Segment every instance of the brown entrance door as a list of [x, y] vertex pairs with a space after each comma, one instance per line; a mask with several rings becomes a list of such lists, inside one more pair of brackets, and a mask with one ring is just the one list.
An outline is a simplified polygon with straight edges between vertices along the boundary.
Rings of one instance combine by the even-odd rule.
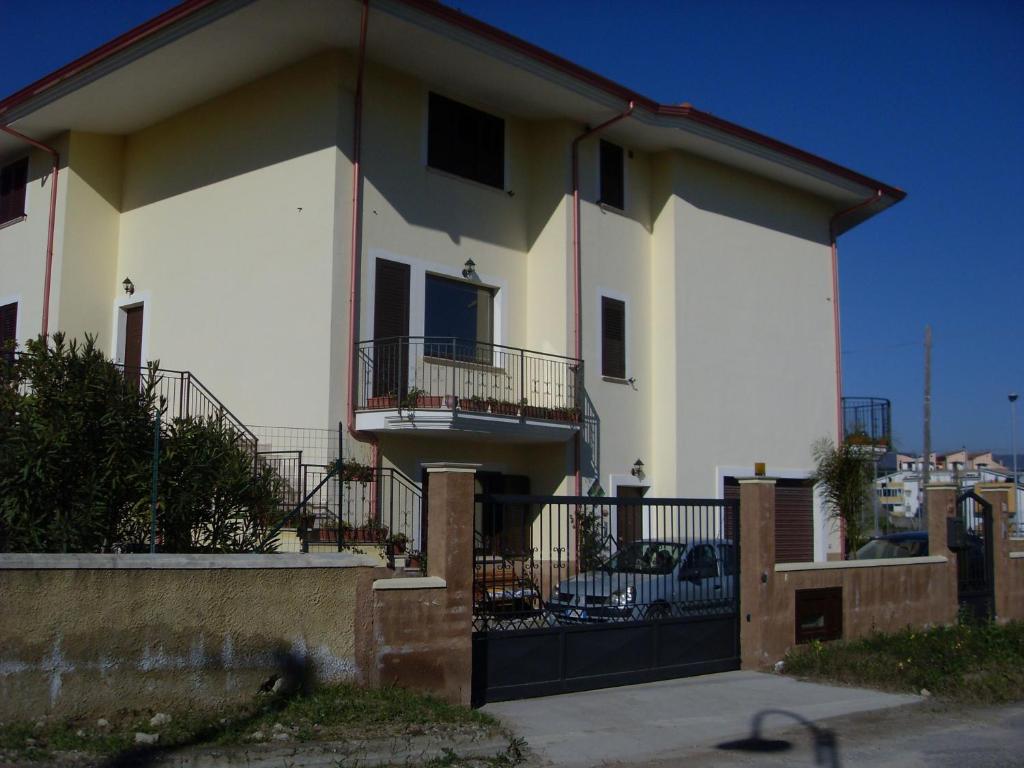
[[143, 305], [124, 310], [126, 315], [124, 355], [123, 359], [126, 378], [136, 381], [140, 379], [142, 363]]
[[[643, 534], [642, 511], [643, 507], [639, 504], [620, 504], [617, 509], [616, 528], [616, 538], [620, 546], [639, 540]], [[635, 498], [642, 498], [647, 488], [632, 486], [619, 486], [616, 492], [617, 497], [630, 499]]]

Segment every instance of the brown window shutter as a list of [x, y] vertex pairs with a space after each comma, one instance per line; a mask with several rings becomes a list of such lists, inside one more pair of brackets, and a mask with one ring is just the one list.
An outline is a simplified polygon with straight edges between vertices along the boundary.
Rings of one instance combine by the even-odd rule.
[[17, 330], [16, 326], [17, 318], [17, 303], [11, 303], [6, 305], [0, 306], [0, 354], [9, 359], [11, 358], [17, 337]]
[[622, 379], [626, 378], [625, 317], [625, 302], [607, 297], [602, 297], [602, 375]]

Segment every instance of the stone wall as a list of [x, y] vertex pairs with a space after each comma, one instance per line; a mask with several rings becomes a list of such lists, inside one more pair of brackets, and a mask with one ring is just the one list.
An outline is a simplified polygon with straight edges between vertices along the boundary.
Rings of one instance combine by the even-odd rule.
[[0, 555], [0, 720], [27, 718], [49, 713], [96, 716], [124, 709], [173, 709], [212, 707], [252, 697], [274, 674], [296, 682], [358, 679], [355, 640], [357, 583], [379, 560], [355, 554], [295, 555]]

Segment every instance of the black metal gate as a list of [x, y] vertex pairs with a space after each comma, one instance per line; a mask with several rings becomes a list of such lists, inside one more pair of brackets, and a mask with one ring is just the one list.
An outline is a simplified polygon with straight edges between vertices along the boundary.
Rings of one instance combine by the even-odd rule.
[[474, 558], [473, 700], [477, 704], [739, 669], [739, 503], [725, 500], [564, 497], [484, 494], [476, 496]]
[[960, 607], [978, 619], [991, 620], [994, 616], [994, 588], [992, 528], [993, 520], [991, 504], [970, 490], [958, 497], [954, 529], [949, 534], [949, 548], [957, 552], [958, 584], [958, 598]]

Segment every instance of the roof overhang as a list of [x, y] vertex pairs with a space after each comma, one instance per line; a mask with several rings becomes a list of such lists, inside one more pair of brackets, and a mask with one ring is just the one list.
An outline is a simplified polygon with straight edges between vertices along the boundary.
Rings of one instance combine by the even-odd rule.
[[[836, 222], [836, 236], [905, 197], [904, 191], [687, 105], [663, 105], [522, 40], [432, 0], [371, 0], [367, 58], [413, 75], [446, 90], [527, 120], [567, 119], [594, 125], [634, 104], [632, 116], [609, 129], [609, 137], [647, 151], [679, 149], [802, 189], [829, 202], [837, 213], [855, 208]], [[306, 0], [300, 5], [291, 0], [189, 0], [1, 101], [0, 121], [40, 140], [67, 130], [127, 135], [316, 53], [331, 49], [354, 49], [358, 43], [360, 0]], [[0, 132], [0, 156], [19, 146], [16, 139]]]

